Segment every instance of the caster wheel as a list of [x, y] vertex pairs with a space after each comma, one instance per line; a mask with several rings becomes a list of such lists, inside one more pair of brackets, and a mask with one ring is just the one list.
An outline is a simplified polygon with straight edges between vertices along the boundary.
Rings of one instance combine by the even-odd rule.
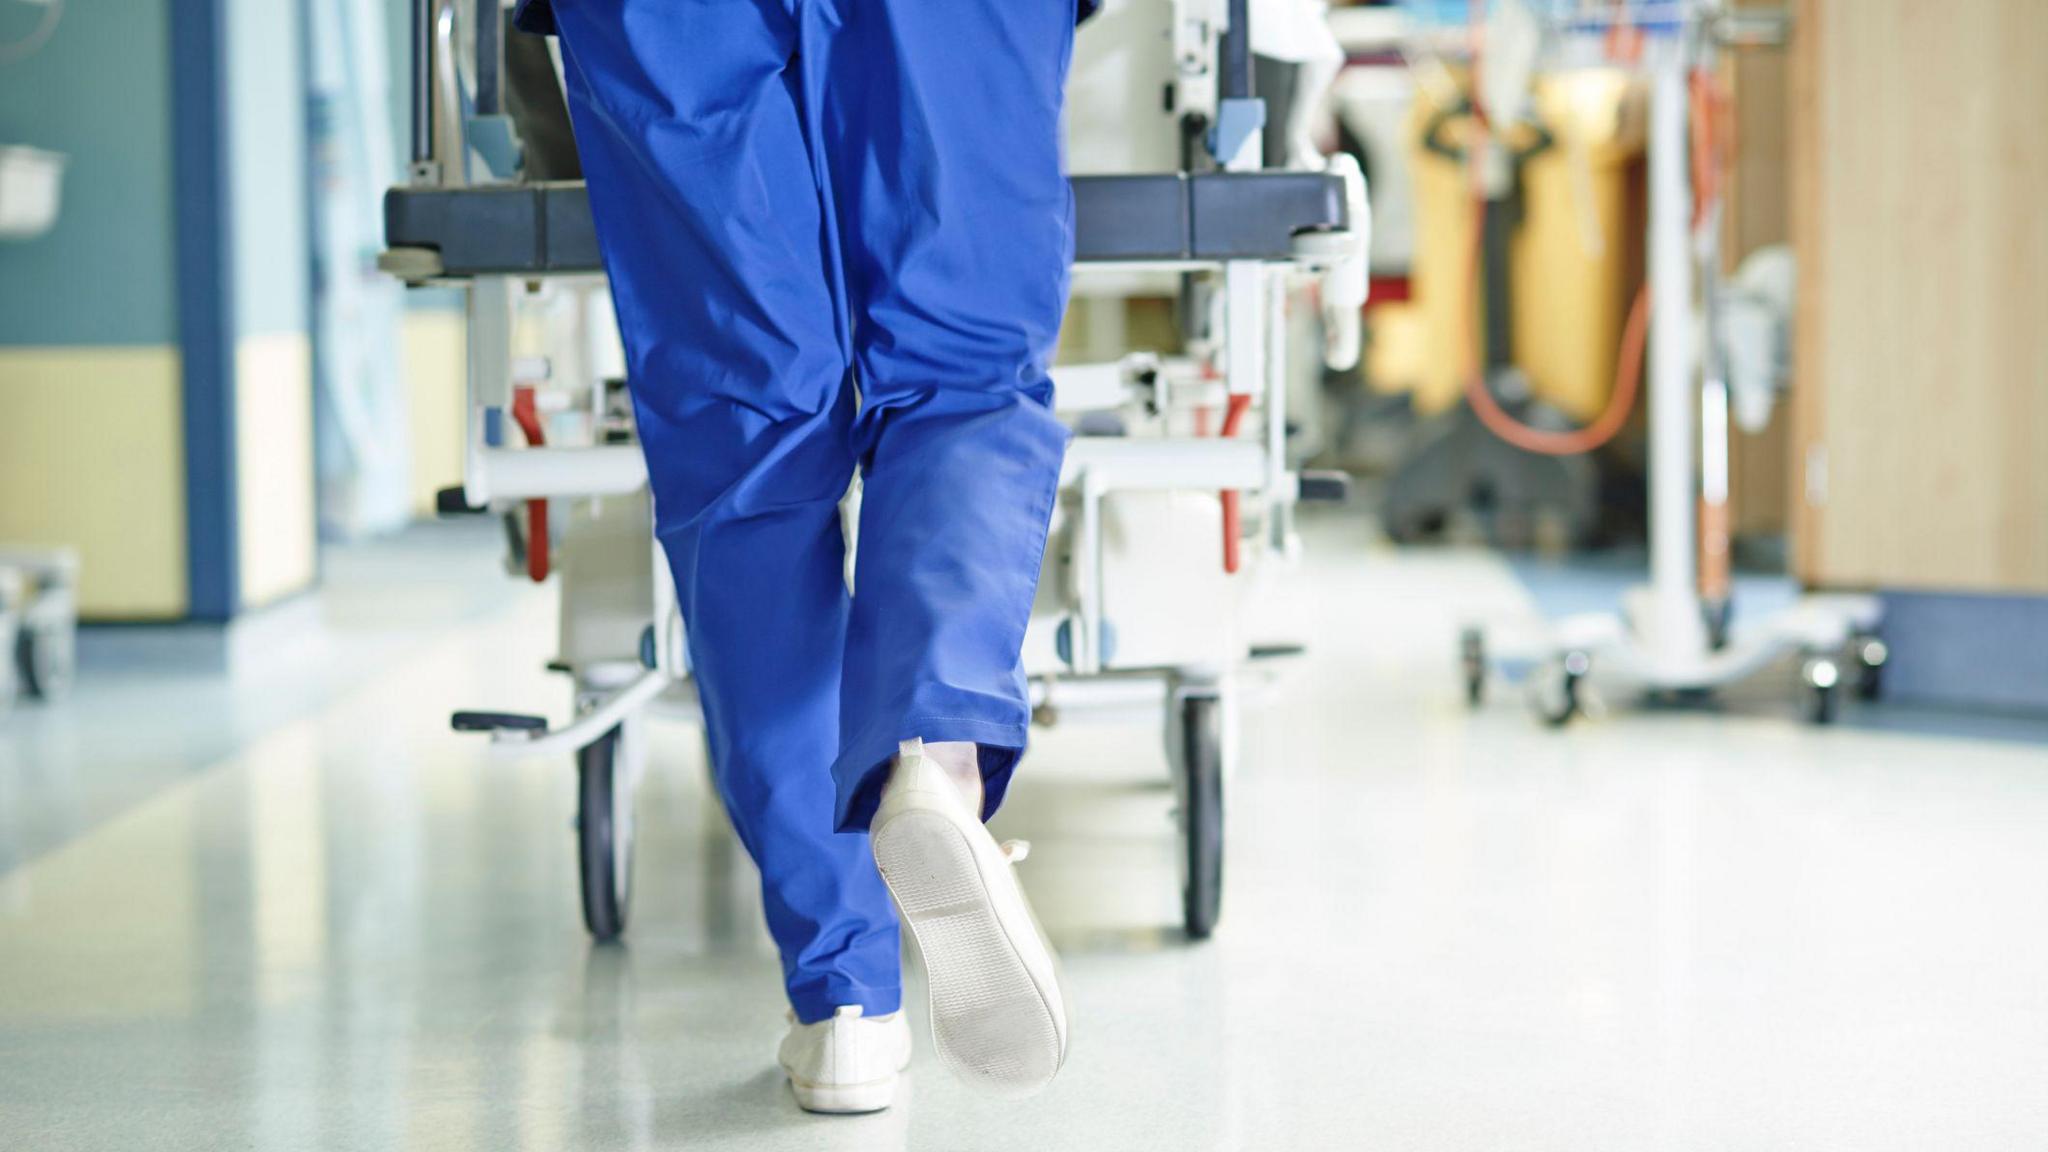
[[1558, 661], [1539, 670], [1532, 698], [1539, 715], [1550, 727], [1563, 727], [1585, 712], [1581, 685], [1590, 671], [1591, 657], [1583, 652], [1568, 652]]
[[1835, 660], [1824, 656], [1810, 656], [1802, 666], [1801, 675], [1810, 692], [1808, 711], [1808, 720], [1817, 725], [1831, 725], [1837, 717], [1839, 703], [1841, 671]]
[[1881, 696], [1883, 687], [1883, 670], [1889, 658], [1888, 646], [1875, 634], [1861, 634], [1852, 639], [1851, 654], [1856, 670], [1853, 685], [1854, 695], [1861, 701], [1875, 701]]
[[1181, 704], [1182, 754], [1185, 787], [1181, 800], [1181, 821], [1185, 847], [1185, 871], [1183, 893], [1184, 926], [1189, 939], [1200, 940], [1210, 937], [1219, 918], [1223, 871], [1223, 828], [1222, 701], [1215, 697], [1189, 696]]
[[52, 627], [24, 627], [18, 635], [16, 656], [23, 685], [29, 694], [44, 702], [54, 702], [67, 694], [72, 682], [75, 663], [75, 643], [68, 629]]
[[1484, 702], [1487, 672], [1487, 661], [1483, 631], [1475, 627], [1462, 630], [1460, 637], [1460, 657], [1468, 706], [1477, 708]]
[[578, 831], [582, 905], [585, 924], [596, 942], [615, 940], [624, 930], [630, 894], [633, 829], [631, 788], [617, 786], [621, 729], [616, 727], [578, 752], [579, 798]]

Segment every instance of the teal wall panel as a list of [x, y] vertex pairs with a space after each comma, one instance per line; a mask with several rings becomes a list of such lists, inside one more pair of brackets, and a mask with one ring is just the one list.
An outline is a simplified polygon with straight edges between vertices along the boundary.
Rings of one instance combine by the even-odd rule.
[[[52, 234], [27, 242], [0, 242], [0, 345], [163, 345], [177, 340], [172, 197], [169, 6], [160, 0], [93, 0], [68, 4], [51, 40], [29, 58], [0, 68], [0, 143], [28, 145], [63, 153], [70, 158], [59, 222]], [[32, 5], [6, 4], [7, 32], [40, 10]]]

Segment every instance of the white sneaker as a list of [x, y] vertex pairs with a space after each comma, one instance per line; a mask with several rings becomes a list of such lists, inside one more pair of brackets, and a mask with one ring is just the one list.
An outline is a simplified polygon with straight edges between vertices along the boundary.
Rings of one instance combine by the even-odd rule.
[[872, 852], [904, 922], [916, 939], [928, 976], [931, 1021], [936, 1049], [949, 1068], [969, 1082], [1007, 1096], [1026, 1096], [1048, 1085], [1062, 1065], [1067, 1050], [1068, 1022], [1054, 953], [1041, 932], [1011, 866], [1029, 847], [1017, 841], [999, 847], [941, 767], [924, 756], [921, 740], [904, 741], [871, 825]]
[[894, 1097], [899, 1072], [909, 1065], [912, 1037], [903, 1011], [869, 1019], [858, 1005], [839, 1007], [832, 1018], [810, 1024], [798, 1023], [792, 1014], [790, 1030], [780, 1045], [778, 1061], [788, 1078], [799, 1106], [810, 1112], [839, 1113], [875, 1112], [889, 1107]]

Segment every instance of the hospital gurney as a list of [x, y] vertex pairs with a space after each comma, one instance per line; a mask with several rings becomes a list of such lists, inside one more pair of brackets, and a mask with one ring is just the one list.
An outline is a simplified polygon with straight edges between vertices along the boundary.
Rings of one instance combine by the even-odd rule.
[[[1174, 173], [1074, 177], [1077, 261], [1166, 268], [1211, 282], [1184, 356], [1131, 355], [1113, 363], [1054, 369], [1058, 407], [1080, 430], [1069, 451], [1025, 657], [1038, 724], [1162, 702], [1186, 848], [1185, 920], [1190, 936], [1205, 937], [1215, 924], [1221, 895], [1223, 781], [1234, 755], [1235, 675], [1251, 648], [1234, 626], [1244, 569], [1294, 548], [1291, 509], [1302, 498], [1342, 496], [1341, 479], [1297, 476], [1286, 464], [1284, 285], [1297, 272], [1325, 275], [1331, 299], [1363, 301], [1363, 191], [1357, 170], [1261, 172], [1258, 104], [1249, 95], [1249, 44], [1244, 0], [1228, 12], [1188, 3], [1202, 55], [1191, 57], [1190, 81], [1217, 163]], [[531, 55], [495, 18], [460, 26], [466, 6], [451, 0], [414, 0], [412, 182], [387, 194], [385, 268], [409, 283], [455, 285], [466, 293], [468, 421], [463, 485], [441, 494], [444, 513], [505, 513], [520, 564], [535, 580], [561, 570], [562, 648], [555, 666], [576, 678], [576, 720], [556, 729], [540, 716], [458, 712], [455, 727], [484, 732], [503, 753], [575, 755], [580, 779], [578, 827], [585, 923], [599, 940], [623, 930], [630, 886], [634, 791], [645, 765], [641, 729], [650, 707], [692, 703], [682, 623], [652, 529], [645, 470], [621, 384], [512, 356], [516, 307], [546, 281], [602, 274], [587, 194], [578, 180], [525, 180], [518, 142], [546, 134], [514, 113], [560, 104], [559, 96], [508, 100], [507, 45]], [[577, 440], [562, 444], [547, 433], [549, 412], [576, 414]], [[1190, 596], [1206, 600], [1200, 612], [1164, 612]]]

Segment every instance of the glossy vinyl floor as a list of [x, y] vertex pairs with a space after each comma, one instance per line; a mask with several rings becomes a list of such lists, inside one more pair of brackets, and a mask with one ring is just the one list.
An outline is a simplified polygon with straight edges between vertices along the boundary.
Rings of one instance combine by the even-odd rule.
[[[1456, 677], [1453, 636], [1461, 619], [1527, 616], [1529, 599], [1498, 560], [1476, 553], [1394, 554], [1350, 521], [1313, 524], [1305, 568], [1278, 600], [1270, 636], [1313, 641], [1247, 708], [1244, 767], [1231, 788], [1225, 922], [1214, 940], [1192, 947], [1179, 937], [1170, 795], [1152, 727], [1055, 729], [1040, 738], [1000, 829], [1035, 841], [1025, 878], [1064, 956], [1076, 1022], [1071, 1062], [1052, 1090], [1024, 1104], [972, 1096], [921, 1050], [893, 1111], [869, 1118], [813, 1118], [796, 1111], [771, 1062], [783, 1010], [748, 865], [710, 802], [694, 732], [665, 724], [646, 793], [630, 945], [593, 949], [576, 921], [570, 772], [562, 763], [497, 763], [445, 728], [456, 705], [562, 710], [563, 688], [539, 671], [552, 637], [548, 595], [504, 590], [483, 537], [402, 540], [378, 563], [331, 561], [330, 591], [263, 626], [297, 641], [243, 644], [214, 672], [103, 668], [62, 708], [17, 713], [0, 735], [0, 1149], [928, 1148], [933, 1149], [2025, 1149], [2048, 1141], [2048, 744], [1869, 729], [1808, 729], [1768, 683], [1720, 713], [1625, 712], [1560, 733], [1541, 729], [1512, 694], [1469, 714]], [[457, 561], [405, 564], [409, 547]]]

